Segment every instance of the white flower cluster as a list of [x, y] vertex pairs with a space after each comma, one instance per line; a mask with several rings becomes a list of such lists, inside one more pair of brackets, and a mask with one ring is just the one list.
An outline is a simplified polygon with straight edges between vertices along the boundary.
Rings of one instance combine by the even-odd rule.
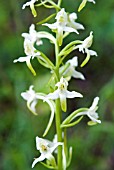
[[[78, 58], [79, 57], [75, 56], [67, 61], [63, 65], [63, 61], [68, 54], [74, 50], [78, 49], [81, 52], [87, 55], [85, 59], [80, 66], [84, 66], [89, 60], [91, 56], [97, 56], [96, 52], [90, 49], [93, 42], [93, 32], [91, 31], [89, 36], [82, 41], [77, 40], [72, 42], [75, 44], [70, 43], [64, 48], [59, 52], [59, 46], [62, 46], [63, 40], [69, 33], [73, 32], [79, 34], [78, 30], [83, 30], [84, 26], [76, 21], [77, 19], [77, 14], [73, 12], [70, 14], [66, 12], [64, 8], [60, 9], [59, 7], [59, 11], [55, 18], [56, 22], [51, 24], [46, 23], [42, 25], [49, 27], [52, 31], [56, 32], [56, 38], [51, 34], [45, 31], [37, 32], [33, 23], [29, 29], [29, 33], [23, 33], [21, 37], [24, 37], [24, 51], [26, 55], [25, 57], [20, 57], [14, 60], [14, 63], [19, 62], [26, 62], [28, 67], [35, 76], [37, 74], [31, 64], [31, 59], [37, 58], [40, 63], [46, 67], [51, 69], [51, 73], [57, 78], [56, 80], [55, 87], [53, 87], [53, 92], [49, 93], [50, 94], [36, 93], [33, 89], [33, 85], [31, 85], [27, 91], [20, 93], [24, 100], [26, 100], [28, 109], [34, 114], [37, 115], [37, 111], [36, 106], [39, 100], [41, 100], [49, 105], [51, 111], [51, 115], [48, 124], [44, 133], [44, 137], [49, 130], [52, 124], [55, 115], [55, 104], [54, 100], [59, 99], [60, 103], [58, 102], [63, 112], [67, 112], [67, 98], [74, 98], [78, 97], [81, 98], [84, 96], [80, 93], [75, 91], [69, 91], [68, 89], [69, 81], [72, 77], [80, 79], [85, 81], [85, 77], [82, 72], [77, 71], [78, 69]], [[70, 157], [69, 160], [70, 160], [71, 156], [65, 155], [65, 146], [62, 140], [57, 141], [57, 134], [52, 142], [46, 139], [36, 137], [36, 149], [42, 154], [32, 162], [32, 168], [39, 162], [47, 160], [46, 164], [43, 162], [44, 165], [51, 169], [57, 169], [55, 158], [53, 155], [53, 152], [58, 153], [59, 148], [57, 152], [57, 147], [62, 147], [63, 163], [64, 170], [66, 170], [67, 164], [67, 157]], [[64, 121], [59, 124], [60, 128], [68, 127], [69, 126], [77, 123], [76, 121], [72, 123], [72, 121], [78, 117], [83, 117], [84, 115], [88, 116], [90, 120], [88, 124], [92, 125], [97, 123], [101, 123], [101, 120], [98, 119], [99, 117], [97, 112], [98, 106], [99, 97], [95, 97], [91, 107], [80, 110], [78, 108], [78, 112], [75, 111], [67, 117], [65, 121]], [[48, 38], [55, 46], [55, 52], [59, 62], [55, 65], [51, 62], [49, 58], [42, 52], [37, 50], [35, 47], [43, 44], [41, 38]], [[39, 0], [31, 0], [23, 5], [22, 9], [24, 9], [29, 5], [33, 15], [36, 17], [37, 13], [35, 9], [35, 4]], [[94, 3], [96, 2], [93, 0], [83, 0], [79, 7], [79, 12], [86, 5], [87, 1]], [[48, 2], [55, 3], [50, 0], [41, 0], [41, 4], [44, 4]], [[69, 155], [72, 155], [72, 148], [69, 149]], [[62, 130], [61, 132], [61, 139], [62, 137]]]

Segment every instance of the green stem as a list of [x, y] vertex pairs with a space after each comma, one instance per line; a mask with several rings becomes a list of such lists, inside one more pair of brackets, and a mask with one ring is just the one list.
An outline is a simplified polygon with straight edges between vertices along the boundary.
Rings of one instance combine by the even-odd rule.
[[67, 145], [67, 132], [65, 127], [64, 130], [64, 150], [66, 157], [68, 156]]
[[[56, 124], [57, 138], [58, 142], [62, 142], [62, 136], [61, 121], [61, 116], [62, 118], [61, 112], [60, 99], [57, 99], [56, 102], [56, 112], [55, 116]], [[59, 51], [59, 47], [57, 42], [56, 40], [55, 47], [56, 62], [55, 74], [56, 72], [56, 83], [60, 80], [59, 69], [59, 61], [60, 59], [58, 57]], [[62, 159], [62, 146], [58, 146], [57, 162], [58, 164], [58, 170], [63, 170]]]
[[[62, 130], [60, 126], [61, 124], [61, 114], [60, 101], [58, 98], [56, 101], [56, 124], [57, 136], [58, 142], [62, 142]], [[62, 166], [62, 146], [58, 146], [58, 153], [57, 158], [58, 162], [57, 160], [58, 164], [58, 170], [62, 170], [63, 169]]]

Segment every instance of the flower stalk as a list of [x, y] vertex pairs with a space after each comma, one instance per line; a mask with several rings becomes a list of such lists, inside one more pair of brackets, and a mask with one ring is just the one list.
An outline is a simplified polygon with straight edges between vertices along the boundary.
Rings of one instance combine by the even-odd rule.
[[[51, 112], [50, 116], [49, 121], [42, 136], [45, 137], [48, 133], [52, 125], [54, 119], [55, 117], [56, 137], [52, 141], [36, 136], [36, 149], [40, 152], [40, 156], [37, 158], [35, 158], [32, 164], [32, 169], [39, 161], [45, 167], [49, 169], [63, 170], [67, 169], [71, 162], [72, 154], [72, 149], [71, 145], [68, 149], [67, 129], [80, 123], [83, 117], [86, 116], [91, 120], [87, 124], [90, 125], [100, 124], [101, 120], [98, 119], [99, 117], [97, 112], [98, 106], [99, 97], [95, 97], [92, 104], [90, 108], [83, 107], [75, 110], [66, 117], [61, 115], [67, 113], [67, 98], [81, 98], [84, 96], [80, 93], [75, 91], [69, 91], [68, 89], [70, 80], [73, 78], [83, 80], [85, 80], [85, 76], [82, 72], [78, 71], [79, 65], [82, 67], [86, 65], [91, 58], [90, 56], [97, 56], [97, 52], [89, 49], [93, 42], [93, 32], [91, 31], [89, 36], [82, 41], [82, 40], [77, 39], [68, 43], [65, 47], [63, 43], [68, 35], [72, 33], [75, 35], [76, 33], [79, 37], [79, 30], [84, 30], [84, 26], [81, 24], [75, 21], [78, 18], [75, 12], [70, 13], [66, 12], [65, 8], [61, 8], [62, 0], [58, 0], [56, 4], [53, 0], [30, 0], [23, 5], [22, 9], [25, 9], [26, 7], [30, 7], [32, 13], [35, 18], [37, 15], [36, 7], [37, 9], [40, 5], [46, 8], [54, 8], [55, 12], [49, 16], [38, 23], [48, 27], [54, 34], [50, 33], [47, 31], [39, 31], [39, 32], [35, 30], [35, 25], [32, 23], [29, 29], [29, 33], [23, 33], [22, 36], [24, 39], [24, 51], [26, 55], [25, 57], [20, 57], [14, 60], [14, 63], [19, 62], [26, 62], [27, 66], [34, 75], [36, 75], [36, 72], [33, 67], [31, 63], [31, 59], [37, 58], [38, 62], [44, 67], [50, 70], [50, 72], [52, 75], [50, 80], [48, 84], [50, 86], [51, 92], [48, 92], [48, 95], [41, 92], [35, 92], [33, 89], [33, 84], [28, 91], [20, 93], [22, 97], [27, 103], [27, 107], [35, 116], [40, 114], [38, 114], [37, 106], [38, 100], [42, 100], [42, 101], [47, 103], [49, 107]], [[39, 46], [43, 44], [43, 38], [50, 40], [48, 41], [54, 46], [55, 58], [54, 64], [51, 60], [45, 53], [39, 50]], [[74, 50], [74, 53], [76, 49], [83, 53], [87, 55], [83, 62], [79, 64], [78, 56], [76, 55], [69, 59], [66, 57], [71, 57]], [[87, 2], [95, 3], [95, 0], [83, 0], [79, 7], [78, 11], [81, 11], [85, 6]], [[45, 23], [54, 17], [55, 17], [55, 23]]]

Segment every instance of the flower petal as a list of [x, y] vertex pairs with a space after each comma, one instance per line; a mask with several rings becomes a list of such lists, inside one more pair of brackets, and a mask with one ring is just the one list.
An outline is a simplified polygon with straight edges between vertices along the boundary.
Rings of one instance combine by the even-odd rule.
[[99, 120], [96, 118], [94, 116], [95, 112], [93, 115], [92, 117], [92, 115], [88, 113], [87, 116], [94, 122], [101, 123], [101, 120]]
[[99, 101], [99, 97], [95, 97], [93, 101], [92, 106], [88, 109], [90, 110], [94, 110], [97, 106]]
[[60, 100], [61, 108], [65, 113], [67, 109], [67, 102], [66, 97], [66, 93], [59, 93]]
[[13, 61], [14, 63], [19, 62], [25, 62], [27, 59], [27, 57], [18, 57], [20, 58], [16, 59]]
[[[58, 89], [52, 93], [50, 93], [46, 96], [44, 96], [48, 99], [50, 99], [54, 100], [58, 98], [59, 98], [59, 90]], [[44, 100], [45, 102], [45, 99]]]
[[89, 50], [90, 56], [98, 56], [96, 52], [92, 50]]
[[66, 93], [66, 97], [69, 98], [82, 97], [83, 97], [83, 95], [77, 92], [73, 91], [71, 92], [67, 90]]
[[74, 70], [72, 74], [72, 77], [77, 78], [81, 78], [79, 79], [85, 80], [85, 78], [83, 74], [79, 72]]
[[75, 29], [71, 27], [65, 26], [63, 30], [66, 32], [74, 32], [78, 34], [80, 33]]
[[35, 159], [32, 164], [32, 169], [34, 167], [36, 163], [43, 161], [45, 158], [43, 154], [42, 153], [40, 157]]

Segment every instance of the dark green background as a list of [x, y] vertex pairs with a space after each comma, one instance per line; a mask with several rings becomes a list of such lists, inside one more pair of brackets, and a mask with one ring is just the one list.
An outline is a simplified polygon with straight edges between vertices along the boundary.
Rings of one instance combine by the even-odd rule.
[[[42, 135], [49, 118], [49, 111], [47, 107], [40, 102], [38, 108], [39, 116], [36, 117], [26, 109], [26, 102], [21, 98], [20, 93], [28, 89], [31, 84], [34, 84], [36, 90], [46, 92], [46, 85], [49, 79], [49, 71], [40, 66], [35, 59], [32, 62], [37, 73], [37, 77], [34, 77], [24, 63], [13, 64], [13, 60], [21, 56], [25, 55], [23, 51], [23, 39], [20, 34], [23, 32], [28, 32], [28, 29], [31, 23], [36, 23], [53, 12], [53, 10], [48, 11], [46, 8], [38, 8], [38, 18], [34, 20], [29, 8], [21, 10], [24, 0], [1, 0], [0, 4], [0, 80], [1, 84], [0, 89], [0, 157], [0, 170], [30, 170], [33, 158], [38, 156], [40, 154], [36, 151], [35, 144], [35, 136]], [[114, 0], [96, 0], [96, 6], [88, 2], [86, 7], [78, 15], [78, 21], [86, 27], [85, 31], [80, 31], [80, 35], [71, 34], [66, 40], [64, 45], [73, 39], [83, 39], [89, 35], [90, 31], [94, 31], [94, 41], [91, 49], [97, 51], [99, 57], [92, 57], [88, 64], [82, 69], [79, 66], [78, 70], [82, 71], [86, 77], [86, 81], [76, 80], [72, 80], [69, 87], [70, 90], [75, 90], [80, 92], [84, 95], [84, 99], [73, 99], [68, 102], [68, 113], [79, 107], [89, 107], [91, 104], [94, 97], [99, 96], [100, 98], [99, 107], [98, 111], [102, 124], [92, 127], [88, 127], [86, 124], [89, 118], [84, 118], [78, 125], [68, 130], [68, 144], [73, 146], [73, 158], [69, 170], [114, 170]], [[69, 12], [76, 12], [81, 0], [63, 0], [65, 3], [61, 5]], [[54, 52], [52, 48], [53, 46], [48, 44], [48, 41], [44, 41], [44, 46], [40, 48], [54, 61]], [[53, 126], [47, 137], [51, 140], [53, 138], [55, 126]], [[69, 58], [75, 55], [79, 55], [79, 62], [80, 64], [84, 56], [76, 52], [70, 55]], [[36, 165], [34, 169], [39, 169], [43, 170], [46, 169], [39, 164]], [[37, 26], [36, 29], [41, 31], [41, 27]]]

